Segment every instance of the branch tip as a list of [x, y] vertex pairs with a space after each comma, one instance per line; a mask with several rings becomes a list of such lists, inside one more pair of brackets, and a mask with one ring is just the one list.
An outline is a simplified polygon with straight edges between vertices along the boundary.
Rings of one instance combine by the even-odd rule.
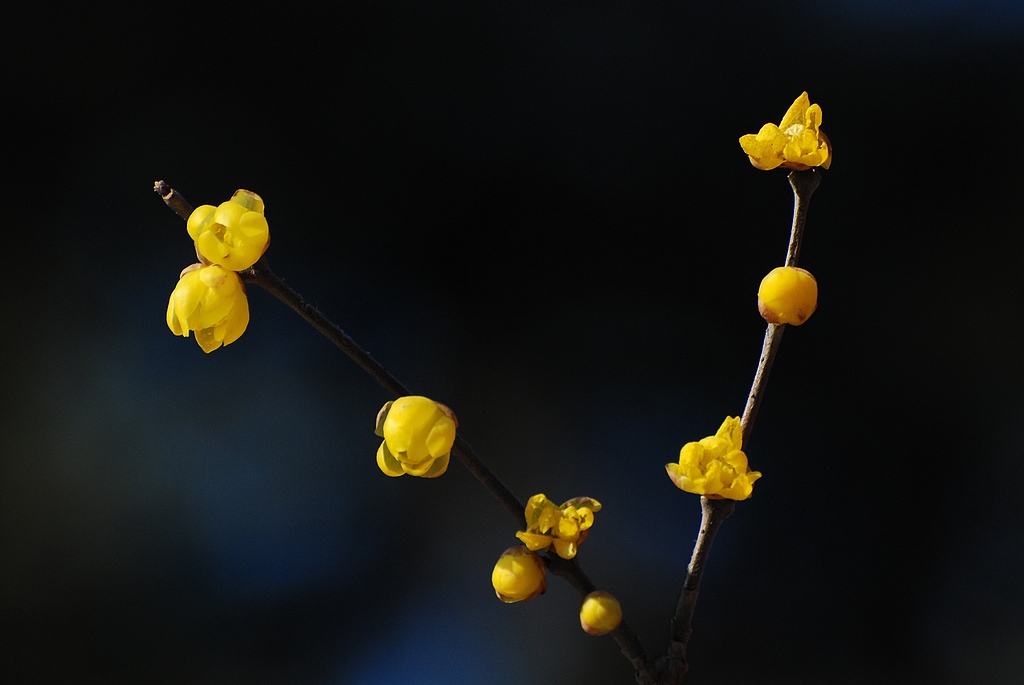
[[182, 195], [172, 188], [164, 180], [159, 180], [154, 183], [154, 190], [174, 212], [187, 221], [193, 210], [192, 206], [186, 201]]

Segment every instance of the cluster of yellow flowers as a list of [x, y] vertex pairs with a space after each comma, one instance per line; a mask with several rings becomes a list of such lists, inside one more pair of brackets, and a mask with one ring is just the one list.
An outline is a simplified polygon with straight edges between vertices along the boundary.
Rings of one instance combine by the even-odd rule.
[[[591, 497], [578, 497], [557, 505], [541, 493], [530, 498], [525, 510], [527, 530], [515, 533], [524, 544], [511, 547], [501, 554], [492, 571], [492, 585], [498, 598], [505, 603], [529, 601], [546, 591], [546, 562], [535, 552], [552, 550], [563, 559], [573, 559], [580, 545], [585, 541], [594, 522], [594, 513], [601, 509], [601, 504]], [[456, 416], [448, 407], [427, 397], [407, 396], [386, 403], [377, 414], [375, 433], [383, 439], [377, 451], [377, 465], [385, 475], [393, 477], [408, 475], [429, 478], [441, 476], [447, 470], [458, 424]], [[585, 631], [600, 636], [615, 629], [621, 621], [621, 607], [611, 594], [598, 592], [588, 596], [581, 609], [580, 620]]]
[[[538, 551], [553, 551], [563, 559], [574, 559], [581, 543], [585, 541], [594, 522], [594, 513], [601, 509], [601, 504], [590, 497], [576, 497], [559, 506], [541, 493], [530, 498], [525, 510], [528, 531], [520, 531], [515, 534], [524, 544], [510, 548], [501, 555], [492, 572], [492, 584], [498, 598], [505, 603], [529, 601], [546, 591], [546, 562], [538, 555]], [[595, 635], [603, 635], [617, 628], [622, 618], [621, 608], [617, 600], [607, 592], [593, 592], [585, 598], [580, 613], [581, 625], [586, 632]]]
[[258, 195], [248, 190], [237, 190], [229, 201], [217, 207], [203, 205], [195, 209], [187, 221], [187, 231], [194, 241], [199, 262], [184, 269], [169, 300], [166, 316], [167, 325], [174, 334], [188, 337], [190, 331], [195, 331], [197, 344], [207, 353], [237, 340], [246, 329], [249, 319], [248, 306], [243, 284], [237, 273], [253, 266], [269, 246], [269, 229], [264, 214], [264, 203]]
[[[251, 268], [267, 250], [270, 238], [262, 198], [248, 190], [238, 190], [227, 203], [198, 206], [187, 220], [187, 231], [193, 240], [199, 262], [184, 269], [167, 305], [167, 323], [173, 334], [187, 337], [192, 330], [205, 353], [236, 341], [245, 330], [249, 319], [248, 305], [238, 272]], [[602, 504], [590, 497], [577, 497], [558, 505], [541, 493], [531, 497], [524, 511], [528, 529], [515, 534], [523, 544], [505, 550], [492, 571], [492, 584], [499, 599], [507, 603], [528, 601], [545, 592], [547, 561], [536, 552], [553, 552], [563, 559], [572, 560], [588, 536]], [[449, 407], [423, 396], [406, 396], [385, 404], [378, 414], [374, 433], [383, 438], [376, 455], [378, 468], [387, 476], [439, 477], [447, 470], [459, 422]], [[749, 469], [747, 457], [742, 450], [742, 426], [739, 418], [727, 417], [715, 435], [684, 445], [678, 462], [665, 465], [670, 479], [681, 490], [711, 498], [748, 499], [761, 473]], [[821, 106], [811, 104], [806, 91], [789, 107], [780, 124], [766, 123], [757, 134], [743, 135], [738, 142], [756, 169], [785, 168], [798, 171], [831, 165], [832, 147], [821, 130]], [[817, 309], [817, 282], [807, 270], [786, 266], [774, 269], [762, 280], [758, 293], [758, 310], [769, 323], [800, 325]], [[616, 629], [623, 618], [620, 604], [609, 592], [590, 592], [580, 608], [580, 623], [586, 632], [600, 636]]]

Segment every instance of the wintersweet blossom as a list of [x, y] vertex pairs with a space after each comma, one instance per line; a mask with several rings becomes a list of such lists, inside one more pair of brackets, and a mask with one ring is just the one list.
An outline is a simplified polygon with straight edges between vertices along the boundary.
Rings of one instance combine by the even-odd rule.
[[205, 266], [196, 264], [184, 269], [169, 299], [166, 317], [167, 325], [174, 334], [188, 337], [190, 330], [195, 331], [197, 344], [207, 353], [237, 340], [246, 329], [249, 319], [249, 311], [243, 285], [237, 273], [215, 265]]
[[792, 104], [778, 126], [773, 123], [766, 123], [757, 134], [748, 134], [741, 137], [739, 142], [744, 152], [748, 154], [751, 164], [760, 170], [769, 170], [781, 167], [800, 171], [819, 166], [828, 169], [832, 160], [831, 146], [826, 136], [819, 130], [823, 112], [818, 104], [810, 104], [808, 95], [805, 91]]
[[621, 622], [622, 618], [621, 606], [617, 599], [609, 593], [604, 591], [597, 591], [588, 593], [581, 607], [580, 614], [581, 628], [590, 635], [603, 635], [617, 628]]
[[751, 496], [753, 484], [763, 474], [749, 470], [747, 457], [742, 450], [742, 430], [739, 417], [727, 417], [716, 434], [695, 442], [688, 443], [681, 449], [679, 462], [666, 465], [668, 475], [675, 485], [684, 491], [717, 499], [745, 500]]
[[758, 293], [758, 307], [761, 314], [769, 323], [799, 325], [806, 321], [816, 309], [818, 289], [815, 278], [805, 269], [785, 266], [773, 269], [761, 282]]
[[375, 433], [384, 439], [377, 451], [377, 463], [382, 472], [395, 478], [406, 474], [429, 478], [440, 476], [446, 471], [458, 424], [455, 415], [447, 407], [428, 398], [420, 396], [406, 396], [385, 404], [378, 414]]
[[546, 568], [542, 559], [535, 553], [520, 545], [508, 549], [501, 555], [492, 572], [492, 584], [498, 597], [502, 602], [511, 603], [530, 600], [546, 591]]
[[235, 271], [241, 271], [249, 268], [261, 257], [269, 245], [269, 229], [264, 213], [264, 203], [258, 194], [240, 189], [233, 194], [232, 198], [216, 207], [204, 205], [195, 208], [187, 222], [187, 230], [195, 242], [198, 253], [207, 261]]
[[594, 513], [601, 509], [601, 503], [589, 497], [580, 497], [568, 500], [559, 507], [543, 494], [537, 494], [528, 501], [525, 511], [527, 531], [520, 531], [515, 534], [531, 551], [546, 550], [552, 547], [559, 556], [565, 559], [571, 559], [576, 555], [578, 546], [584, 542], [594, 521]]

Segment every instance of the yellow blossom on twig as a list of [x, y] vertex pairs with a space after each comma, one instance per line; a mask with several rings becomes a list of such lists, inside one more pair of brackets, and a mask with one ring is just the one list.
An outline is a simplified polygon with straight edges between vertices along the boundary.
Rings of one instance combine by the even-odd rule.
[[681, 449], [679, 462], [666, 465], [668, 475], [675, 485], [684, 491], [717, 499], [745, 500], [751, 496], [753, 483], [761, 477], [761, 473], [749, 470], [747, 457], [741, 449], [742, 431], [739, 417], [727, 417], [716, 434], [695, 442], [688, 443]]
[[166, 317], [167, 325], [175, 335], [188, 337], [190, 330], [195, 330], [197, 343], [207, 353], [237, 340], [246, 329], [249, 319], [249, 311], [243, 285], [237, 273], [215, 265], [206, 266], [195, 264], [185, 269], [169, 299]]
[[187, 222], [187, 230], [195, 242], [198, 253], [207, 261], [235, 271], [241, 271], [249, 268], [261, 257], [269, 245], [269, 229], [264, 213], [264, 203], [258, 194], [240, 189], [234, 193], [231, 199], [216, 207], [202, 204], [193, 211]]
[[808, 94], [804, 91], [791, 106], [778, 126], [773, 123], [766, 123], [757, 134], [748, 134], [741, 137], [739, 142], [744, 152], [748, 154], [751, 164], [760, 170], [769, 170], [781, 167], [796, 170], [806, 170], [813, 167], [829, 168], [832, 159], [831, 146], [826, 136], [819, 130], [823, 112], [818, 104], [810, 104]]
[[589, 497], [579, 497], [567, 501], [560, 507], [543, 494], [538, 494], [530, 498], [525, 510], [525, 516], [527, 523], [527, 532], [520, 531], [515, 534], [531, 551], [546, 550], [552, 547], [559, 556], [565, 559], [571, 559], [576, 555], [578, 546], [589, 536], [589, 531], [594, 521], [594, 513], [601, 509], [601, 503]]
[[622, 619], [621, 605], [615, 597], [606, 591], [594, 591], [587, 595], [581, 607], [580, 614], [581, 628], [590, 635], [603, 635], [618, 627]]
[[440, 476], [446, 471], [458, 424], [455, 415], [446, 406], [422, 396], [407, 396], [385, 404], [378, 414], [375, 433], [384, 438], [377, 452], [377, 463], [382, 472], [395, 478], [406, 474], [429, 478]]
[[542, 559], [535, 553], [520, 545], [508, 549], [501, 555], [492, 572], [492, 584], [498, 597], [502, 602], [511, 603], [530, 600], [546, 591], [546, 568]]
[[816, 280], [806, 269], [784, 266], [773, 269], [761, 282], [758, 293], [758, 306], [761, 314], [769, 323], [778, 324], [802, 325], [816, 309], [818, 289]]

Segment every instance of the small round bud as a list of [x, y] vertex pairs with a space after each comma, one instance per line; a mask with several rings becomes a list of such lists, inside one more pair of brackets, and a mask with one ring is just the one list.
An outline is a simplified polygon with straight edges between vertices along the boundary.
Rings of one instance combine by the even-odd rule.
[[817, 283], [813, 276], [805, 269], [785, 266], [775, 268], [762, 280], [758, 293], [758, 308], [763, 318], [769, 323], [799, 325], [805, 322], [817, 308]]
[[580, 610], [580, 622], [584, 631], [592, 635], [603, 635], [616, 629], [622, 620], [622, 613], [620, 604], [610, 593], [602, 591], [595, 591], [587, 595]]
[[542, 559], [524, 546], [516, 546], [508, 549], [501, 555], [492, 572], [492, 584], [499, 599], [506, 603], [531, 600], [546, 590], [546, 569]]

